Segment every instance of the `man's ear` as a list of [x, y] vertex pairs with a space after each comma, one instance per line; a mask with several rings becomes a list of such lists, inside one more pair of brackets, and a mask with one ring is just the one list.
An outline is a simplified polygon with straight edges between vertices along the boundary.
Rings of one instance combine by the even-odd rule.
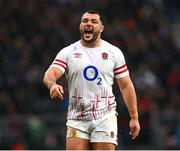
[[104, 30], [104, 25], [101, 25], [101, 32], [105, 31]]

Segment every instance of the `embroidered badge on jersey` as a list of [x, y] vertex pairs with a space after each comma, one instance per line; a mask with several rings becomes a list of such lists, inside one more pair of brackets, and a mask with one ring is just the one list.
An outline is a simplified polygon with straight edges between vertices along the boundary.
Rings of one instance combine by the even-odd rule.
[[79, 53], [77, 52], [73, 54], [74, 56], [74, 58], [82, 58], [82, 53]]
[[107, 60], [108, 58], [108, 54], [105, 52], [102, 53], [102, 58], [103, 60]]

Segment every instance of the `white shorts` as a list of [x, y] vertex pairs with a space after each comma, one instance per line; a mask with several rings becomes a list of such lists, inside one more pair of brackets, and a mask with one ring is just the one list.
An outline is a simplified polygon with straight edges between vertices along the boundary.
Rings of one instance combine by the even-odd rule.
[[[117, 135], [117, 112], [115, 111], [111, 111], [111, 112], [107, 114], [101, 118], [94, 120], [89, 121], [85, 120], [68, 120], [66, 124], [67, 126], [67, 138], [70, 137], [77, 137], [87, 139], [91, 141], [89, 142], [103, 142], [112, 143], [116, 145], [118, 144]], [[75, 132], [73, 129], [73, 128], [77, 129]]]

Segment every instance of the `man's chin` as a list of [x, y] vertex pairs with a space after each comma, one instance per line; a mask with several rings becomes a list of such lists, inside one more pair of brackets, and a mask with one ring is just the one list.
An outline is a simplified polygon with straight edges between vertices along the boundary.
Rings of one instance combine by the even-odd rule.
[[86, 38], [84, 37], [82, 38], [85, 42], [90, 43], [88, 42], [93, 42], [94, 41], [93, 37], [91, 38]]

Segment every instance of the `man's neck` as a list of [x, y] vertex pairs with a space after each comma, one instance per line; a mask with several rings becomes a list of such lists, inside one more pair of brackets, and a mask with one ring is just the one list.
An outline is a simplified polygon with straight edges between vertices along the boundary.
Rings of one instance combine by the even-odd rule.
[[82, 39], [80, 40], [81, 44], [85, 47], [92, 48], [99, 47], [101, 45], [102, 41], [103, 40], [99, 38], [99, 39], [94, 40], [96, 41], [91, 42], [87, 42]]

